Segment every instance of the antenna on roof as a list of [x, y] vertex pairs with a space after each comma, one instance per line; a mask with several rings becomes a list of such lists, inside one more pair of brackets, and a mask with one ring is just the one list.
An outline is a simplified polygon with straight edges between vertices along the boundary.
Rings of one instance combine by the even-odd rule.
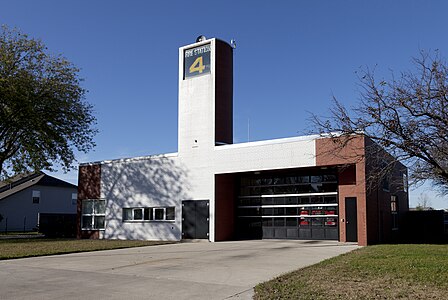
[[196, 42], [201, 42], [206, 40], [206, 37], [203, 35], [201, 35], [196, 38]]
[[235, 39], [231, 39], [230, 42], [231, 47], [234, 49], [236, 49], [236, 40]]
[[247, 140], [249, 143], [250, 139], [250, 118], [248, 118], [247, 123]]

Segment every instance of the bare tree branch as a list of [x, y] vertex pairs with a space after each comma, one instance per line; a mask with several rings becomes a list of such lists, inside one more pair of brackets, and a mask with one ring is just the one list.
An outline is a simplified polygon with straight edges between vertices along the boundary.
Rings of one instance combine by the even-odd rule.
[[[336, 132], [341, 136], [350, 136], [362, 132], [362, 134], [376, 143], [394, 158], [394, 161], [403, 163], [409, 168], [410, 176], [415, 184], [429, 179], [437, 186], [442, 193], [448, 194], [448, 66], [438, 53], [428, 53], [422, 51], [419, 57], [413, 59], [414, 70], [400, 73], [399, 77], [395, 78], [394, 73], [389, 81], [383, 80], [377, 81], [373, 70], [367, 68], [358, 75], [360, 90], [360, 102], [350, 110], [334, 97], [329, 119], [313, 115], [311, 119], [315, 127], [322, 134], [329, 132]], [[378, 177], [387, 176], [385, 170], [376, 170]], [[384, 165], [384, 169], [391, 169]], [[340, 147], [345, 146], [341, 142]]]

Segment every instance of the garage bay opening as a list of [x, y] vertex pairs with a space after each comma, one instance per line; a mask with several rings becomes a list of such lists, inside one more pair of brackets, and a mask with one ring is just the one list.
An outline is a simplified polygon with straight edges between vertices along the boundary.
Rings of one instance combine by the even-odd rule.
[[338, 223], [338, 212], [337, 171], [332, 169], [308, 170], [307, 174], [302, 171], [294, 173], [276, 172], [255, 172], [251, 174], [246, 173], [239, 178], [240, 189], [237, 198], [237, 237], [241, 239], [305, 239], [328, 240], [338, 240], [339, 236]]

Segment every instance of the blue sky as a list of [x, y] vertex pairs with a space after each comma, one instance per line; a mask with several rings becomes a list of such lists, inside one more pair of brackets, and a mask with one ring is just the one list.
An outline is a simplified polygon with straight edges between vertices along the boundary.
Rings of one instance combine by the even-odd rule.
[[[237, 41], [237, 48], [234, 53], [234, 135], [236, 143], [248, 140], [247, 125], [250, 120], [250, 140], [261, 140], [306, 134], [311, 128], [309, 120], [310, 112], [325, 115], [333, 95], [348, 106], [358, 100], [356, 71], [361, 67], [375, 67], [379, 76], [389, 77], [391, 70], [398, 72], [411, 68], [410, 59], [421, 50], [439, 50], [443, 56], [448, 57], [448, 46], [446, 17], [448, 2], [444, 1], [234, 1], [98, 1], [90, 0], [66, 1], [0, 0], [0, 23], [15, 27], [32, 36], [41, 38], [51, 52], [63, 55], [80, 68], [85, 88], [89, 90], [87, 100], [94, 105], [100, 132], [96, 138], [97, 147], [92, 153], [77, 156], [80, 162], [137, 156], [177, 151], [177, 111], [178, 47], [194, 42], [197, 35]], [[433, 198], [432, 205], [439, 208], [448, 207], [448, 200], [436, 196], [427, 185], [411, 193], [411, 205], [415, 204], [420, 193], [427, 193]], [[77, 181], [77, 172], [67, 174], [57, 173], [60, 177], [73, 182]]]

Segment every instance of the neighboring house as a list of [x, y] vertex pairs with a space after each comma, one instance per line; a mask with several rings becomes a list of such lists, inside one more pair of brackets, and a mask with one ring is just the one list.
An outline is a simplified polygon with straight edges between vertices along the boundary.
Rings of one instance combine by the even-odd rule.
[[3, 218], [0, 222], [0, 231], [27, 231], [36, 230], [38, 223], [38, 213], [45, 213], [76, 214], [77, 186], [48, 175], [42, 172], [35, 172], [37, 173], [19, 175], [0, 183], [0, 213]]
[[[78, 237], [87, 238], [160, 240], [207, 239], [211, 242], [238, 239], [322, 239], [354, 242], [363, 245], [392, 240], [399, 231], [401, 218], [408, 209], [407, 169], [398, 163], [392, 179], [373, 190], [368, 188], [370, 175], [378, 163], [368, 153], [378, 147], [365, 136], [357, 136], [339, 153], [332, 152], [333, 139], [317, 136], [307, 136], [233, 144], [233, 55], [231, 46], [215, 38], [179, 48], [179, 90], [178, 153], [104, 161], [81, 164], [79, 169], [78, 226]], [[385, 153], [380, 156], [383, 164], [390, 157]], [[275, 111], [276, 99], [272, 99], [272, 110]], [[265, 76], [276, 76], [267, 71]]]

